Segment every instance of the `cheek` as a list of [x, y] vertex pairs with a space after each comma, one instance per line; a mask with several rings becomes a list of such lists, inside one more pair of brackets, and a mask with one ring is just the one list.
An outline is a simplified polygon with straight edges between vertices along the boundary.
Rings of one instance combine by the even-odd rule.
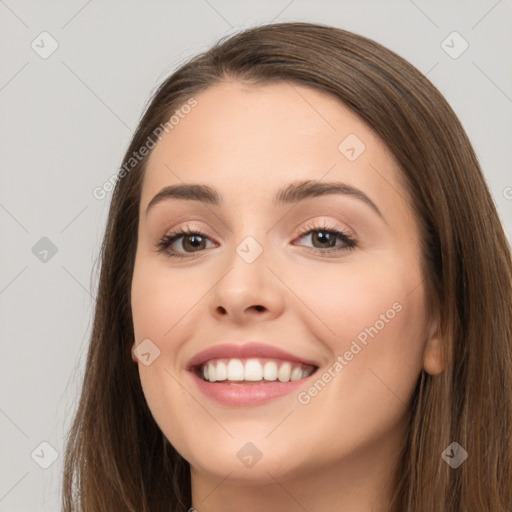
[[[311, 332], [328, 347], [332, 358], [329, 367], [339, 363], [332, 371], [335, 376], [326, 375], [325, 380], [329, 382], [324, 388], [319, 384], [323, 398], [317, 400], [315, 389], [303, 399], [317, 402], [319, 415], [323, 413], [320, 404], [327, 395], [332, 402], [349, 404], [349, 410], [360, 412], [362, 419], [372, 407], [380, 408], [390, 400], [400, 407], [408, 403], [422, 366], [422, 358], [426, 340], [426, 325], [424, 289], [420, 271], [412, 265], [408, 267], [405, 261], [386, 261], [382, 258], [381, 265], [366, 266], [345, 271], [343, 266], [332, 266], [332, 271], [310, 273], [315, 279], [297, 281], [294, 290], [314, 314], [309, 313], [301, 318]], [[386, 413], [382, 411], [381, 422]]]
[[421, 273], [414, 265], [409, 265], [395, 255], [383, 255], [379, 262], [370, 264], [361, 263], [357, 265], [330, 265], [322, 269], [316, 268], [306, 269], [299, 274], [303, 276], [315, 276], [310, 278], [299, 277], [292, 281], [290, 274], [287, 281], [293, 283], [293, 291], [308, 308], [301, 320], [309, 322], [309, 327], [338, 354], [349, 348], [352, 340], [358, 339], [364, 346], [364, 342], [377, 337], [388, 340], [384, 347], [400, 346], [405, 349], [403, 341], [409, 339], [408, 345], [419, 345], [418, 341], [425, 328], [425, 307]]
[[131, 303], [135, 335], [135, 339], [137, 343], [146, 338], [154, 339], [158, 345], [158, 340], [169, 339], [172, 335], [173, 330], [184, 319], [194, 305], [198, 303], [205, 294], [208, 288], [208, 282], [201, 286], [205, 279], [187, 272], [176, 272], [172, 273], [164, 268], [158, 263], [142, 264], [135, 267], [132, 283]]
[[[399, 420], [406, 410], [422, 365], [422, 356], [426, 341], [426, 325], [424, 289], [420, 272], [412, 265], [407, 268], [406, 261], [390, 262], [381, 261], [382, 266], [376, 265], [350, 269], [350, 273], [336, 268], [330, 273], [315, 273], [314, 285], [302, 282], [299, 293], [308, 298], [307, 306], [316, 314], [309, 326], [330, 349], [332, 360], [327, 371], [317, 375], [321, 382], [313, 389], [306, 390], [299, 401], [306, 406], [308, 416], [320, 418], [327, 424], [336, 425], [343, 421], [347, 410], [357, 422], [372, 424], [374, 428], [391, 424]], [[340, 404], [341, 408], [326, 412], [325, 403]]]

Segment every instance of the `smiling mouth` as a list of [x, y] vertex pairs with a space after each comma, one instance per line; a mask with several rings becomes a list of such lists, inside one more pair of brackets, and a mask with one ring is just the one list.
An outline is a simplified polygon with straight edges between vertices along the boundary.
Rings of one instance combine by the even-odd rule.
[[205, 362], [195, 368], [195, 374], [202, 380], [209, 383], [244, 384], [251, 384], [278, 382], [285, 383], [305, 379], [314, 373], [319, 367], [302, 363], [270, 358], [216, 358]]

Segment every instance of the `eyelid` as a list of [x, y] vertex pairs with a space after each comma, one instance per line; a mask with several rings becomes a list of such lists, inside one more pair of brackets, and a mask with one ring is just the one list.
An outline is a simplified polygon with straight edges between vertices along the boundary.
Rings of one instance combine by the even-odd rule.
[[301, 222], [300, 227], [296, 229], [296, 236], [302, 236], [310, 231], [314, 230], [337, 231], [341, 232], [353, 238], [355, 237], [355, 233], [351, 229], [344, 227], [340, 226], [338, 222], [336, 221], [329, 220], [325, 218], [320, 218], [316, 217], [318, 218], [311, 219], [305, 222]]
[[[303, 227], [293, 229], [295, 234], [293, 234], [292, 241], [307, 234], [313, 230], [323, 230], [328, 231], [330, 230], [339, 231], [352, 238], [355, 238], [355, 233], [350, 229], [338, 226], [336, 222], [328, 221], [324, 219], [319, 220], [315, 219], [310, 221], [306, 221], [306, 225], [304, 227], [304, 221], [298, 224]], [[167, 230], [163, 236], [171, 236], [176, 233], [185, 232], [201, 234], [218, 243], [213, 235], [212, 236], [208, 230], [193, 224], [194, 220], [188, 223], [180, 224], [177, 227]]]

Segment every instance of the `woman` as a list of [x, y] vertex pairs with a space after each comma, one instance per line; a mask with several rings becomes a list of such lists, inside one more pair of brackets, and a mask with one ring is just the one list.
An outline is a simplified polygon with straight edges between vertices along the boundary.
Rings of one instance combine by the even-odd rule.
[[159, 87], [139, 124], [118, 175], [102, 249], [102, 266], [94, 324], [81, 399], [68, 443], [63, 494], [66, 511], [218, 511], [329, 510], [414, 512], [510, 511], [512, 507], [512, 264], [508, 244], [471, 144], [454, 113], [435, 87], [410, 64], [375, 42], [340, 29], [307, 23], [282, 23], [253, 28], [229, 38], [182, 66]]

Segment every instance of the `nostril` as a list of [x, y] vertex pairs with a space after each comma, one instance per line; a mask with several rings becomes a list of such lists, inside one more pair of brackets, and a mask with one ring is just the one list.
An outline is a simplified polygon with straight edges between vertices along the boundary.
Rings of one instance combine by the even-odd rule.
[[257, 305], [252, 307], [258, 311], [263, 311], [265, 308], [264, 307], [260, 305]]

